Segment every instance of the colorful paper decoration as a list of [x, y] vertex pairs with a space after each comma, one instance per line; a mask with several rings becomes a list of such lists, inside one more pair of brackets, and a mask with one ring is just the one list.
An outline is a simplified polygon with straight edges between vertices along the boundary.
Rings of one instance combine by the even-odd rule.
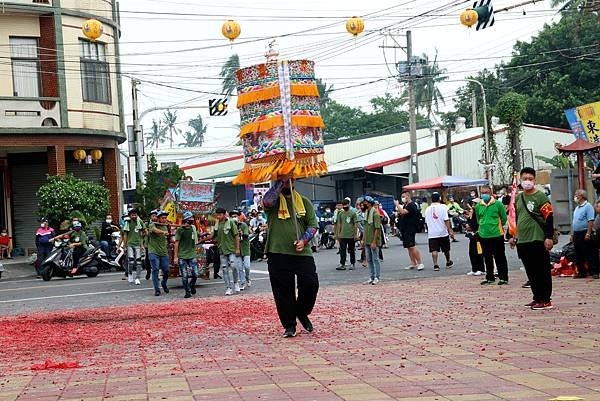
[[324, 158], [323, 130], [325, 126], [320, 114], [319, 95], [314, 73], [314, 62], [307, 60], [270, 62], [240, 69], [236, 73], [238, 88], [238, 107], [240, 111], [241, 125], [240, 136], [244, 148], [245, 166], [233, 183], [238, 184], [261, 183], [291, 174], [295, 179], [324, 174], [328, 171]]

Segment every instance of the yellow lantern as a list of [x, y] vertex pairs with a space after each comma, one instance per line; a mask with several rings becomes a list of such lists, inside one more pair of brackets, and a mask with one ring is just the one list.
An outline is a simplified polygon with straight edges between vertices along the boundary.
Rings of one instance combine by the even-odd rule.
[[460, 20], [461, 24], [470, 28], [471, 27], [477, 23], [478, 19], [478, 14], [475, 10], [471, 9], [466, 9], [460, 16]]
[[96, 164], [102, 157], [102, 151], [98, 149], [95, 149], [90, 152], [90, 154], [92, 159]]
[[83, 22], [82, 29], [83, 33], [86, 37], [92, 41], [94, 41], [100, 37], [103, 33], [103, 24], [99, 21], [95, 19], [90, 19]]
[[85, 150], [81, 149], [78, 149], [73, 152], [73, 157], [80, 163], [86, 158], [86, 154]]
[[229, 20], [222, 24], [222, 34], [231, 41], [232, 41], [239, 37], [239, 36], [241, 32], [241, 28], [239, 23], [233, 20]]
[[363, 19], [355, 16], [353, 16], [353, 17], [347, 20], [346, 27], [347, 31], [356, 37], [358, 35], [364, 31], [364, 23]]

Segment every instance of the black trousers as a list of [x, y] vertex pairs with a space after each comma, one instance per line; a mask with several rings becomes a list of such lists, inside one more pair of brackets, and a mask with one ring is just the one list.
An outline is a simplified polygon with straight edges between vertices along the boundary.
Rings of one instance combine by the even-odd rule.
[[483, 254], [479, 254], [477, 250], [477, 242], [479, 241], [473, 238], [469, 242], [469, 256], [472, 268], [472, 272], [476, 272], [480, 271], [483, 272], [485, 271]]
[[524, 265], [528, 279], [530, 282], [533, 295], [533, 300], [537, 302], [548, 302], [551, 300], [552, 288], [552, 281], [550, 259], [549, 252], [546, 250], [542, 241], [534, 241], [517, 245], [518, 255]]
[[350, 262], [353, 266], [356, 262], [355, 247], [355, 240], [352, 238], [339, 238], [340, 248], [340, 264], [345, 265], [347, 257], [348, 252], [350, 256]]
[[[272, 253], [268, 253], [268, 270], [273, 294], [277, 310], [281, 323], [284, 328], [289, 328], [296, 327], [296, 318], [299, 317], [307, 316], [311, 313], [316, 301], [319, 285], [318, 276], [316, 272], [316, 266], [312, 256], [300, 256]], [[297, 281], [298, 294], [296, 298], [296, 277]]]
[[586, 263], [589, 274], [598, 274], [599, 257], [598, 253], [598, 249], [594, 242], [590, 240], [585, 240], [586, 231], [578, 231], [573, 233], [573, 239], [576, 255], [576, 263], [578, 267], [578, 273], [581, 277], [586, 275]]
[[492, 238], [480, 238], [486, 269], [486, 279], [489, 281], [495, 281], [494, 272], [494, 260], [495, 260], [499, 278], [501, 280], [508, 281], [508, 264], [505, 251], [504, 237], [502, 236]]

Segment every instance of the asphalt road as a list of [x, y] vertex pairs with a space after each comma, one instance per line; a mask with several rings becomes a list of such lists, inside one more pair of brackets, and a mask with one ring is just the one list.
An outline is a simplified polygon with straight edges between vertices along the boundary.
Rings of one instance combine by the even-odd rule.
[[[143, 280], [140, 286], [131, 285], [126, 280], [122, 280], [123, 273], [104, 273], [93, 279], [85, 277], [65, 279], [55, 278], [48, 282], [33, 278], [0, 281], [0, 315], [13, 315], [37, 311], [58, 310], [107, 306], [119, 306], [146, 303], [158, 303], [183, 298], [184, 293], [179, 279], [173, 279], [168, 282], [173, 291], [156, 298], [150, 281]], [[413, 270], [403, 270], [409, 263], [408, 255], [397, 238], [392, 238], [390, 247], [384, 250], [384, 260], [382, 264], [382, 282], [453, 275], [463, 275], [471, 269], [468, 254], [468, 239], [459, 236], [459, 242], [452, 244], [452, 258], [455, 263], [453, 269], [443, 269], [439, 272], [433, 272], [431, 259], [428, 253], [426, 234], [418, 234], [417, 243], [422, 253], [426, 269], [420, 272]], [[357, 263], [357, 269], [352, 271], [336, 271], [335, 267], [340, 262], [335, 250], [324, 250], [315, 255], [321, 286], [329, 286], [360, 283], [368, 278], [368, 272]], [[247, 293], [270, 292], [266, 262], [254, 262], [252, 266], [252, 288], [233, 297], [243, 298]], [[196, 297], [222, 296], [225, 289], [222, 280], [200, 280]], [[507, 253], [510, 270], [519, 270], [521, 266], [514, 252], [507, 246]], [[483, 277], [464, 277], [477, 284]], [[512, 281], [510, 285], [521, 285], [521, 282]]]

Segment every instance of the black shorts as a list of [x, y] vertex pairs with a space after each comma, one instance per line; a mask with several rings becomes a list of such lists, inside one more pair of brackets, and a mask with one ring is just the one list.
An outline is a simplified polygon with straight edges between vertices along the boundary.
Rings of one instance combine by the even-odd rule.
[[407, 249], [416, 246], [416, 242], [415, 238], [416, 234], [416, 231], [412, 230], [405, 230], [407, 231], [402, 230], [401, 232], [403, 244], [403, 247]]
[[450, 251], [450, 238], [451, 237], [447, 236], [446, 237], [434, 238], [430, 238], [428, 242], [429, 246], [429, 251], [432, 252], [440, 252], [440, 251], [445, 253]]

